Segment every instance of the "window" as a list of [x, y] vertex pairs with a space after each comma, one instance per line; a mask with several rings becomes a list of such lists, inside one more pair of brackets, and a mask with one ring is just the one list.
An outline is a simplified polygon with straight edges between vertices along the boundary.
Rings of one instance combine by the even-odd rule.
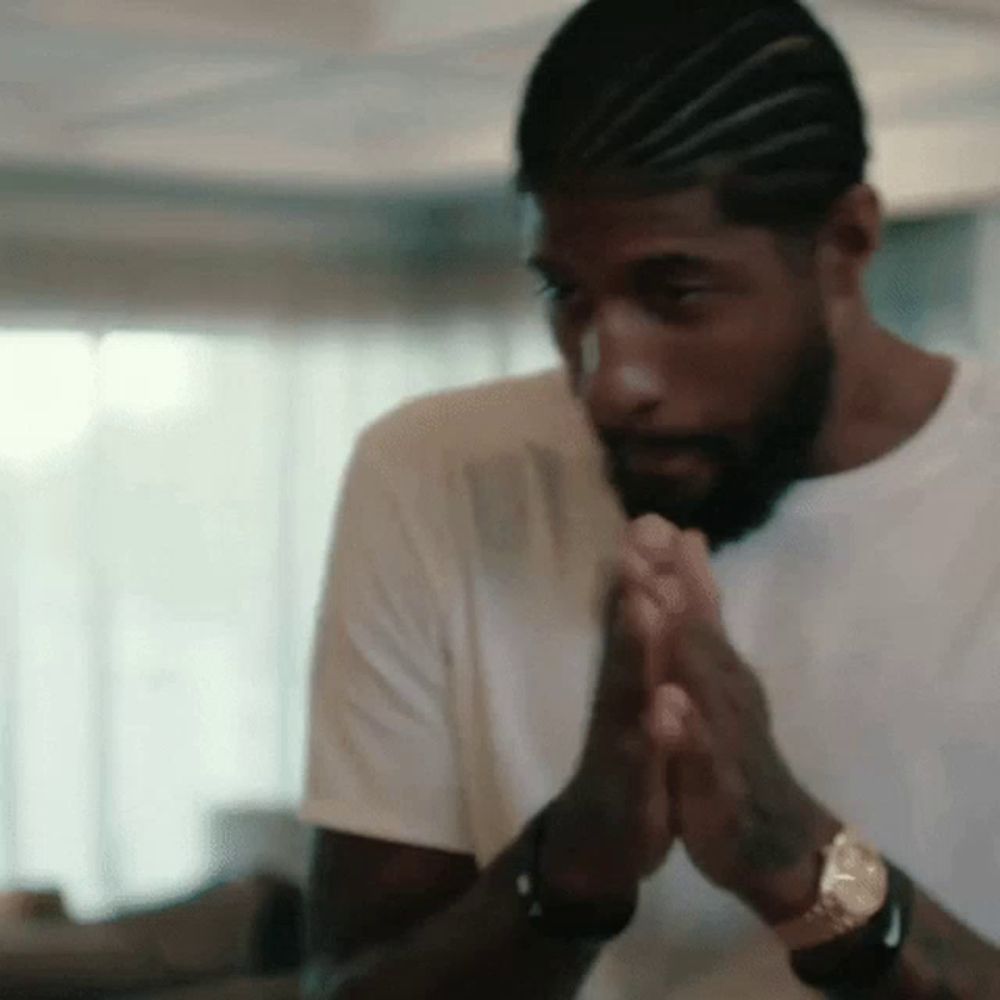
[[4, 618], [0, 646], [0, 882], [61, 887], [77, 914], [98, 915], [110, 906], [186, 890], [217, 866], [208, 825], [215, 810], [238, 804], [295, 806], [300, 793], [313, 616], [341, 474], [360, 427], [409, 396], [549, 365], [555, 360], [541, 327], [454, 321], [430, 334], [378, 326], [268, 334], [262, 331], [0, 330], [0, 597]]

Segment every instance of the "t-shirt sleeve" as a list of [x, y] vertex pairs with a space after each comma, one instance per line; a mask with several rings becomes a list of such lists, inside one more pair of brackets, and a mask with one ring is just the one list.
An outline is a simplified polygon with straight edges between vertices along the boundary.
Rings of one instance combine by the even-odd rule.
[[441, 560], [419, 515], [390, 480], [390, 464], [368, 435], [360, 440], [345, 477], [319, 613], [312, 672], [306, 794], [300, 818], [311, 825], [391, 841], [463, 853], [473, 852], [464, 818], [451, 705], [443, 612]]

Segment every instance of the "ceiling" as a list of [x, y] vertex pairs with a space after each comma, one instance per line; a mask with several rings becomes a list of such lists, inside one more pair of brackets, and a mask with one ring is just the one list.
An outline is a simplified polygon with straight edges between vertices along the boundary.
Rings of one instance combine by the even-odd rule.
[[[564, 0], [5, 0], [0, 7], [0, 170], [79, 173], [304, 192], [448, 190], [500, 181], [508, 172], [510, 124], [525, 72], [554, 25], [572, 5]], [[855, 64], [872, 111], [877, 153], [875, 172], [892, 206], [900, 212], [1000, 197], [1000, 0], [816, 0], [815, 6], [842, 40]]]

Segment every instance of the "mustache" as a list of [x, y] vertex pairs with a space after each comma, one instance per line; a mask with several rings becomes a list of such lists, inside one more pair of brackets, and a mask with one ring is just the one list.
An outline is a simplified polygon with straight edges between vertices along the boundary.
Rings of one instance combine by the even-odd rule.
[[680, 453], [699, 453], [718, 463], [729, 464], [738, 459], [737, 449], [729, 439], [718, 435], [706, 434], [638, 434], [634, 432], [611, 430], [603, 430], [598, 435], [612, 462], [621, 462], [631, 453], [670, 455]]

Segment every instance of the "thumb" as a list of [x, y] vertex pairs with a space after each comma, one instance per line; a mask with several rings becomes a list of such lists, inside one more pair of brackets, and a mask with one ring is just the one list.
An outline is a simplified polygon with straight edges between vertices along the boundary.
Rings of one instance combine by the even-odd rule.
[[664, 683], [657, 687], [653, 700], [653, 733], [658, 746], [663, 749], [665, 757], [672, 763], [683, 763], [699, 768], [711, 768], [714, 757], [714, 741], [704, 717], [686, 690], [678, 684]]

